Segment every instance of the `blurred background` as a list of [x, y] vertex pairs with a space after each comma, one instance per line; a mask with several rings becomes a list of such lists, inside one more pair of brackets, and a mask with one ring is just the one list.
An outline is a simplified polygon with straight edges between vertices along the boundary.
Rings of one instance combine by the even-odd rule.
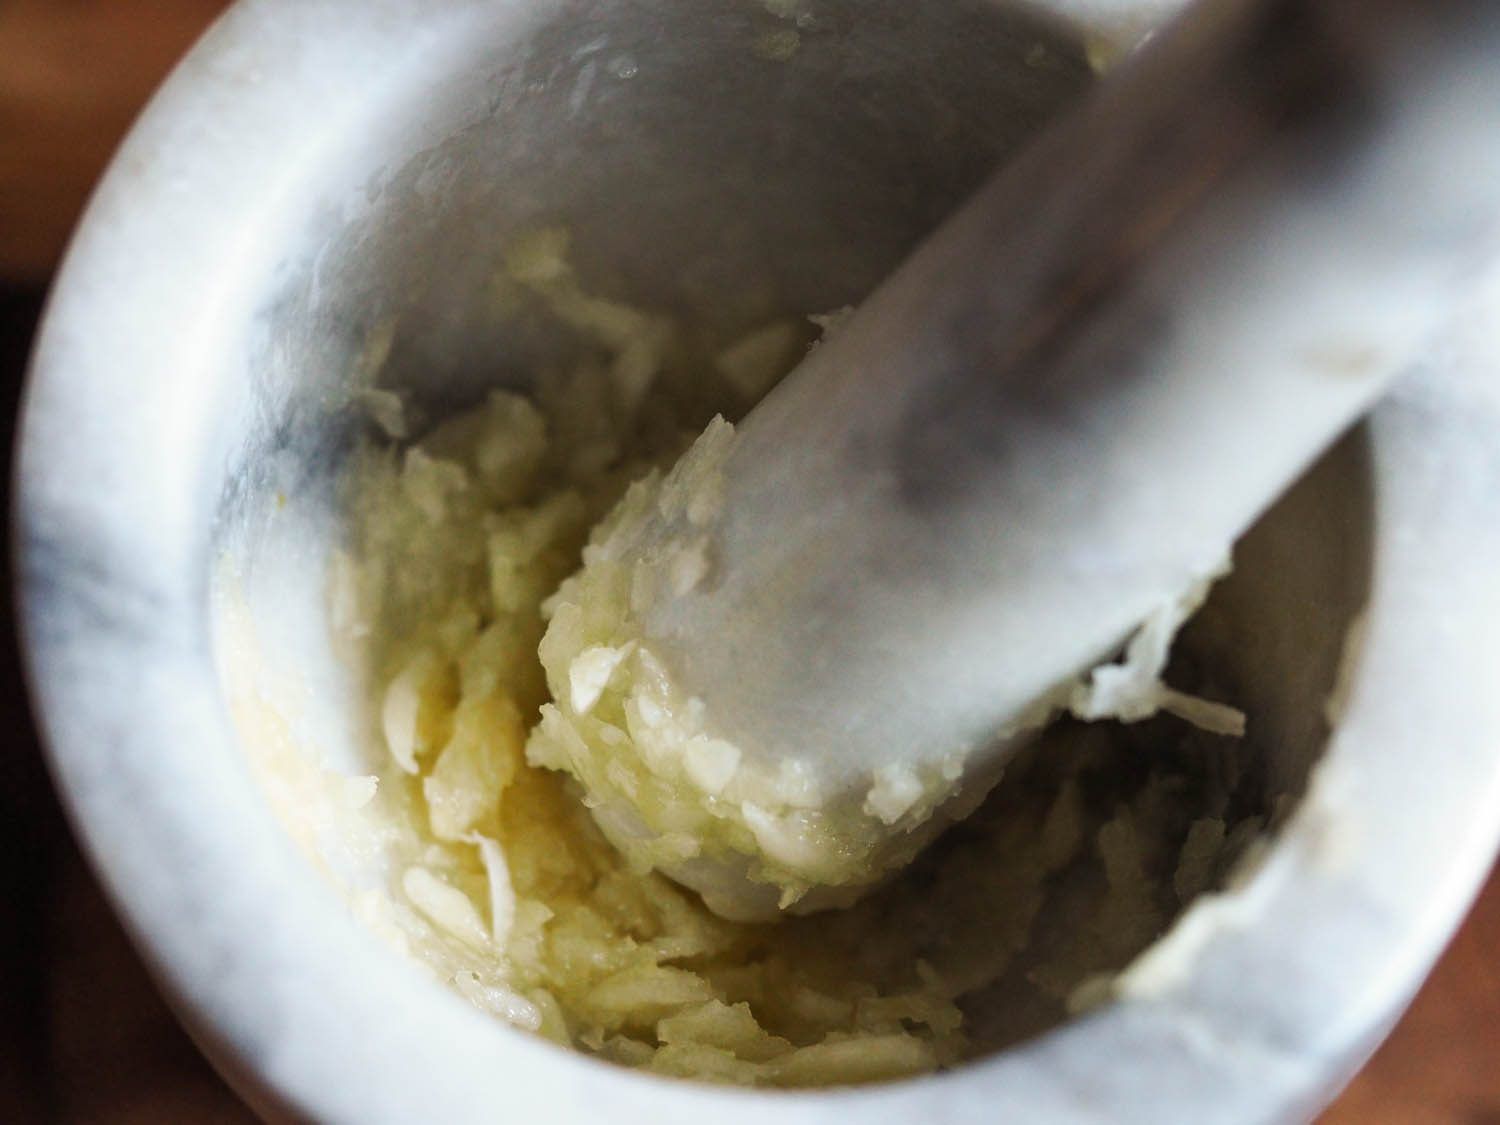
[[[63, 1122], [153, 1123], [250, 1121], [251, 1117], [208, 1068], [170, 1016], [73, 843], [43, 766], [21, 684], [9, 597], [0, 602], [0, 720], [9, 733], [0, 747], [0, 1123]], [[134, 116], [171, 66], [226, 5], [225, 0], [0, 0], [0, 439], [10, 448], [25, 362], [47, 287], [93, 183]], [[1500, 879], [1497, 872], [1429, 982], [1389, 1040], [1324, 1118], [1325, 1125], [1500, 1125]]]

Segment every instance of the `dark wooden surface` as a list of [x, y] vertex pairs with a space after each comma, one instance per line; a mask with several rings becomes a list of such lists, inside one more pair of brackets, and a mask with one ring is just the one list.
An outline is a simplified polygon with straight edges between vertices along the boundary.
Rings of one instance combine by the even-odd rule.
[[[173, 1022], [79, 856], [45, 777], [20, 684], [9, 598], [0, 602], [0, 730], [8, 731], [0, 748], [0, 1115], [0, 1123], [59, 1122], [110, 1123], [238, 1122], [250, 1119]], [[8, 450], [24, 356], [44, 286], [94, 179], [125, 128], [165, 71], [223, 6], [222, 0], [0, 0], [0, 436]], [[1495, 875], [1448, 952], [1395, 1032], [1323, 1120], [1329, 1125], [1500, 1125], [1500, 875]]]

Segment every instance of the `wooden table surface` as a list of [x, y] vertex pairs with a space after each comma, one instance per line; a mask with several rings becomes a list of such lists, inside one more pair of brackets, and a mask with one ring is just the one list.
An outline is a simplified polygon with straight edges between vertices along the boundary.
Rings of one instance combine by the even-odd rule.
[[[250, 1119], [175, 1026], [76, 852], [51, 792], [29, 727], [6, 597], [0, 615], [0, 712], [12, 734], [0, 757], [0, 898], [9, 908], [0, 935], [0, 1123], [52, 1122], [123, 1123], [232, 1122]], [[224, 5], [222, 0], [0, 0], [0, 392], [0, 434], [8, 449], [22, 362], [45, 284], [94, 179], [123, 131], [166, 70]], [[1500, 1125], [1500, 878], [1498, 872], [1404, 1019], [1357, 1079], [1322, 1119], [1326, 1125]]]

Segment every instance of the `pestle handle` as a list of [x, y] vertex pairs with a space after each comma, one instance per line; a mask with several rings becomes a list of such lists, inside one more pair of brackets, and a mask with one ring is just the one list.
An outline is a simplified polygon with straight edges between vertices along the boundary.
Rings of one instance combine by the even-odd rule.
[[[1111, 76], [1091, 99], [991, 181], [746, 419], [723, 466], [723, 509], [712, 531], [713, 581], [650, 606], [640, 622], [646, 643], [753, 767], [796, 758], [814, 770], [825, 793], [859, 793], [891, 762], [933, 768], [962, 751], [968, 795], [989, 785], [1041, 701], [1114, 652], [1146, 618], [1217, 569], [1238, 535], [1399, 376], [1435, 346], [1449, 314], [1500, 250], [1500, 6], [1475, 0], [1203, 0]], [[730, 914], [774, 913], [767, 890], [701, 864], [672, 872]]]

